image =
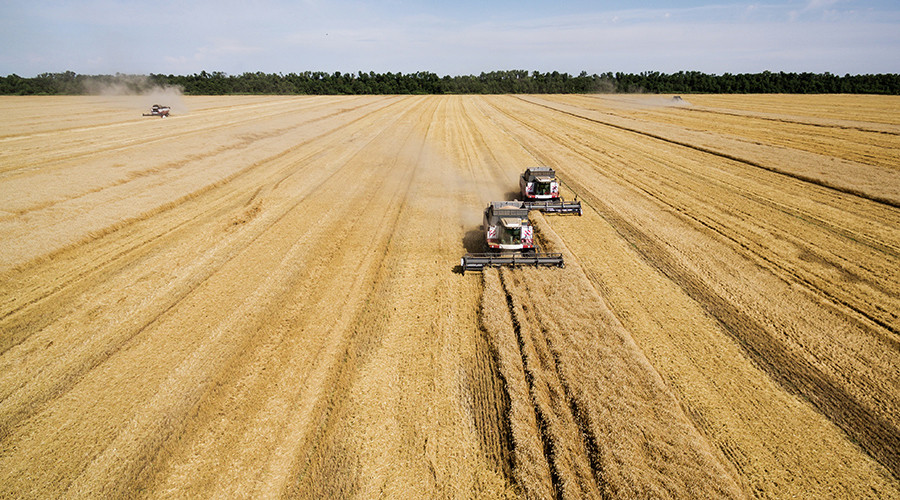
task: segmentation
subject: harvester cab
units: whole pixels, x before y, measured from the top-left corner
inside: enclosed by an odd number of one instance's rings
[[[526,170],[520,177],[520,190],[524,200],[551,200],[559,198],[559,186],[554,169],[547,167],[533,167]]]
[[[496,201],[490,203],[484,211],[483,227],[485,234],[485,244],[489,252],[466,254],[461,260],[461,272],[482,270],[486,266],[490,267],[547,266],[563,267],[563,259],[561,254],[539,252],[535,244],[533,227],[528,217],[528,208],[523,201]]]
[[[512,201],[493,202],[485,209],[483,222],[485,230],[487,247],[493,250],[526,250],[534,248],[533,239],[533,229],[528,218],[528,210],[522,206],[522,202]]]
[[[581,203],[577,199],[573,201],[566,201],[559,195],[559,182],[553,169],[548,167],[533,167],[526,170],[520,177],[520,190],[522,197],[525,201],[524,206],[529,210],[537,210],[548,213],[571,214],[582,215]]]

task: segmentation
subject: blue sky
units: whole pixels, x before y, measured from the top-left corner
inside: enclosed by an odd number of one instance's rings
[[[815,0],[775,1],[767,3],[698,1],[625,3],[619,2],[476,1],[262,0],[135,1],[127,0],[0,0],[0,75],[34,76],[39,73],[71,70],[83,74],[136,73],[193,74],[201,71],[289,73],[308,70],[334,72],[399,72],[430,71],[442,75],[478,74],[483,71],[514,69],[592,73],[695,70],[710,73],[776,71],[851,73],[900,73],[900,1]]]

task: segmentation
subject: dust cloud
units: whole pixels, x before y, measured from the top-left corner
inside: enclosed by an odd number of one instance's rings
[[[84,90],[86,94],[108,98],[123,107],[148,112],[152,105],[157,104],[170,107],[173,115],[187,114],[188,109],[183,98],[183,93],[181,87],[168,85],[160,85],[153,82],[145,75],[117,75],[108,80],[89,80],[84,83]]]

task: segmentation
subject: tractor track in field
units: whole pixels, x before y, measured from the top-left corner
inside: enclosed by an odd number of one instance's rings
[[[548,365],[549,360],[541,358],[534,343],[545,339],[537,339],[523,333],[523,325],[532,324],[534,317],[526,317],[524,306],[518,301],[529,302],[523,298],[514,301],[514,293],[507,280],[514,279],[514,274],[500,271],[500,283],[505,296],[523,365],[526,380],[542,442],[545,460],[550,466],[551,482],[556,498],[563,498],[564,486],[561,474],[566,478],[565,484],[577,484],[586,489],[578,491],[565,491],[567,498],[598,497],[605,484],[595,438],[579,413],[575,410],[577,403],[571,396],[564,382],[559,379],[559,361],[557,356],[553,356],[552,370]],[[561,448],[558,443],[566,438],[554,437],[567,434],[577,443],[581,442],[581,447],[576,446],[574,450]],[[543,405],[538,401],[549,398],[552,406]],[[544,344],[542,351],[546,353],[548,349]]]

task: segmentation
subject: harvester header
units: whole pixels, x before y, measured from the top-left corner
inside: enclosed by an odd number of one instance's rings
[[[528,210],[521,201],[496,201],[490,203],[484,212],[483,222],[486,233],[486,242],[489,249],[508,250],[520,250],[533,248],[533,229],[528,218]]]
[[[520,177],[520,188],[522,193],[523,199],[528,200],[535,199],[544,200],[555,199],[559,198],[559,185],[557,180],[555,171],[551,168],[547,167],[533,167],[526,169]]]

